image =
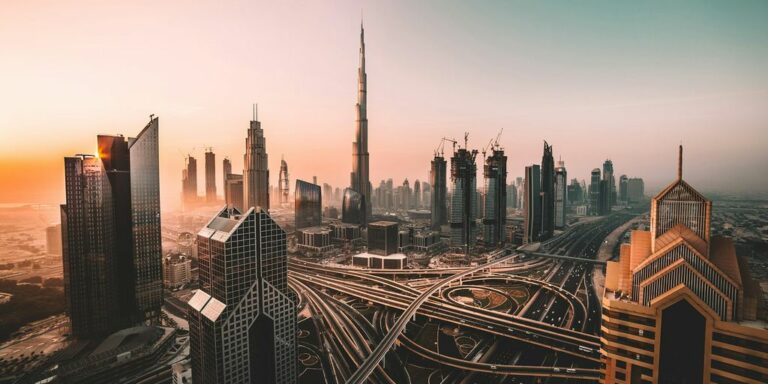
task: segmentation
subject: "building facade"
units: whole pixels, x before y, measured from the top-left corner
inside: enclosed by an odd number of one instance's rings
[[[439,230],[441,226],[447,224],[447,220],[448,216],[447,211],[447,165],[446,161],[442,155],[435,155],[431,163],[430,180],[432,186],[431,203],[431,227],[435,230]]]
[[[322,222],[322,194],[320,186],[297,179],[295,187],[295,223],[296,229],[319,226]]]
[[[545,240],[551,237],[554,232],[555,208],[555,191],[554,187],[555,177],[555,171],[552,146],[545,141],[544,145],[541,168],[541,189],[542,201],[541,205],[542,211],[542,226],[540,234],[540,240]]]
[[[554,224],[555,228],[561,229],[565,227],[567,223],[568,199],[567,172],[563,161],[558,161],[557,167],[555,169],[554,198],[555,198],[554,205]]]
[[[398,252],[398,226],[396,222],[382,221],[369,223],[368,232],[368,252],[372,254],[387,256]]]
[[[352,147],[352,167],[350,188],[360,194],[363,205],[361,225],[365,227],[371,214],[371,186],[369,176],[368,130],[367,109],[367,74],[365,68],[365,53],[364,30],[361,23],[360,44],[358,78],[358,93],[356,107],[356,137]]]
[[[232,209],[222,209],[198,234],[199,277],[200,288],[189,301],[190,355],[194,382],[199,384],[220,383],[243,383],[260,382],[292,384],[297,382],[296,351],[296,310],[292,292],[288,289],[287,274],[286,234],[272,219],[263,208],[256,209],[252,207],[242,214]]]
[[[195,204],[198,198],[197,193],[197,163],[195,158],[188,154],[185,159],[185,168],[182,172],[182,201],[186,206]]]
[[[156,321],[159,317],[162,301],[162,269],[158,151],[158,118],[153,118],[136,138],[100,135],[97,139],[99,156],[81,155],[65,158],[65,180],[66,204],[61,206],[62,238],[65,296],[73,335],[80,338],[99,337],[137,323]]]
[[[484,171],[485,185],[485,194],[483,216],[483,238],[486,245],[498,246],[503,244],[506,239],[505,231],[506,223],[507,197],[506,171],[507,159],[503,149],[496,147],[492,149],[492,155],[485,159]]]
[[[737,256],[733,242],[729,238],[711,236],[712,203],[682,179],[682,148],[681,146],[678,178],[652,199],[649,230],[636,230],[631,233],[630,243],[621,245],[619,261],[608,261],[601,329],[601,356],[602,360],[601,383],[725,383],[768,382],[768,368],[764,365],[768,342],[768,332],[764,322],[756,322],[758,304],[762,295],[759,284],[750,278],[747,261]]]
[[[244,209],[252,207],[261,207],[268,211],[270,206],[268,158],[266,150],[266,141],[261,124],[257,119],[256,105],[254,109],[253,119],[248,130],[246,141],[246,149],[244,157],[243,183],[244,203]]]
[[[205,180],[206,202],[214,202],[217,200],[216,177],[215,155],[210,148],[205,151]]]
[[[463,246],[465,250],[465,256],[469,257],[469,249],[476,243],[477,229],[477,222],[476,168],[475,159],[477,151],[470,151],[465,148],[459,148],[451,159],[451,172],[452,192],[449,218],[450,228],[450,240],[451,246]]]
[[[529,243],[536,242],[540,240],[542,224],[542,199],[540,187],[540,166],[535,164],[530,166],[525,166],[524,193],[524,199],[523,203],[524,209],[524,224],[523,243]]]
[[[346,188],[344,192],[342,204],[342,222],[350,224],[362,225],[365,221],[365,209],[366,205],[364,196],[349,188]]]
[[[284,205],[288,204],[289,200],[289,180],[288,167],[286,161],[283,159],[281,159],[281,165],[280,169],[278,187],[279,185],[279,192],[280,204]]]

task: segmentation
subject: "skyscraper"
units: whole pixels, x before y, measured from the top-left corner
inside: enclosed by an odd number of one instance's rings
[[[367,111],[367,75],[365,69],[365,54],[364,31],[361,23],[360,48],[360,59],[358,73],[358,98],[356,106],[356,138],[352,148],[352,158],[353,162],[352,167],[350,188],[360,194],[364,203],[362,215],[362,220],[361,225],[365,226],[371,214],[370,206],[371,186],[369,178],[368,128]]]
[[[206,202],[215,202],[217,198],[215,175],[215,154],[213,153],[211,147],[205,151],[205,170]]]
[[[630,178],[627,182],[627,192],[628,202],[633,203],[640,202],[644,197],[644,182],[642,178]]]
[[[227,183],[228,175],[232,173],[232,169],[231,162],[227,156],[223,160],[222,164],[223,174],[223,187],[225,200],[226,200],[227,192]]]
[[[295,384],[297,379],[296,354],[296,310],[292,292],[288,290],[287,275],[286,234],[272,219],[264,209],[251,207],[244,213],[231,209],[223,209],[197,234],[200,288],[189,301],[188,315],[190,334],[190,359],[195,383],[250,383],[257,382]]]
[[[619,179],[619,187],[618,200],[624,204],[626,204],[628,200],[627,190],[628,182],[628,177],[625,175],[621,175]]]
[[[485,159],[484,171],[485,185],[485,190],[484,213],[482,221],[484,227],[483,238],[484,244],[494,246],[503,244],[506,239],[505,235],[507,198],[506,171],[507,158],[505,155],[504,150],[498,147],[493,147],[491,156]]]
[[[297,179],[295,187],[295,229],[299,229],[321,225],[322,219],[322,194],[320,186]]]
[[[452,246],[463,246],[465,250],[465,256],[469,258],[470,247],[474,245],[476,240],[477,199],[476,188],[476,169],[475,158],[477,154],[476,150],[470,151],[465,148],[459,148],[451,159],[451,171],[452,193],[449,222],[451,231],[450,242]]]
[[[560,229],[564,228],[567,222],[566,217],[568,200],[567,195],[568,190],[567,183],[567,172],[563,161],[558,161],[557,167],[555,170],[555,209],[554,213],[555,227]]]
[[[441,226],[447,224],[447,184],[446,161],[442,155],[436,153],[431,163],[430,181],[433,191],[431,195],[431,227],[435,230],[439,230]]]
[[[420,209],[421,207],[421,184],[419,180],[417,179],[414,184],[412,202],[413,200],[412,207],[415,209]]]
[[[652,199],[649,230],[631,231],[630,244],[621,244],[619,260],[607,263],[601,328],[602,354],[601,383],[633,383],[638,382],[661,383],[727,383],[768,382],[768,374],[763,363],[768,339],[768,332],[761,323],[749,322],[756,319],[758,302],[763,299],[759,284],[750,277],[748,262],[737,256],[733,240],[723,237],[711,236],[712,203],[682,179],[682,146],[679,155],[678,178]]]
[[[289,192],[289,180],[288,167],[286,162],[283,157],[281,160],[281,165],[279,175],[279,188],[280,204],[283,205],[288,204]]]
[[[182,200],[185,205],[193,204],[197,202],[197,166],[196,159],[189,154],[185,159],[185,168],[182,173]]]
[[[603,178],[607,183],[607,200],[608,212],[610,212],[610,208],[616,203],[616,184],[614,174],[614,169],[612,161],[610,159],[606,159],[603,165]]]
[[[542,225],[542,202],[540,169],[539,165],[534,164],[530,166],[525,166],[524,193],[524,200],[523,204],[524,208],[524,242],[529,243],[536,242],[540,240]]]
[[[406,178],[403,183],[402,188],[401,200],[401,204],[400,208],[403,210],[411,209],[412,205],[412,199],[411,194],[412,196],[411,190],[408,179]]]
[[[542,204],[542,228],[540,236],[541,240],[545,240],[551,237],[554,232],[555,201],[554,180],[555,182],[553,152],[553,148],[545,140],[541,168],[541,182]]]
[[[73,334],[78,337],[99,337],[131,325],[158,319],[162,302],[162,281],[158,149],[158,118],[153,118],[136,137],[127,140],[122,136],[98,135],[98,156],[82,155],[65,158],[66,204],[61,206],[63,255],[65,294]]]
[[[601,198],[600,200],[601,182],[601,172],[599,168],[594,168],[591,173],[591,181],[589,187],[589,211],[590,215],[595,216],[600,215],[600,206]]]
[[[365,197],[350,188],[345,188],[342,203],[342,222],[352,224],[362,225],[365,219],[364,217]]]
[[[244,164],[243,177],[245,208],[256,207],[261,207],[268,212],[269,208],[269,181],[268,158],[264,133],[260,123],[257,119],[257,110],[254,104],[253,119],[250,123],[246,140],[246,151],[244,157]]]
[[[239,211],[243,210],[245,205],[244,198],[244,194],[243,175],[230,173],[227,176],[225,183],[225,188],[226,194],[225,198],[226,206],[230,208],[235,208]]]

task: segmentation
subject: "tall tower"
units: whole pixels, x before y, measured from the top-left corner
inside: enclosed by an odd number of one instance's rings
[[[532,243],[540,240],[542,217],[542,200],[541,187],[540,166],[536,164],[525,167],[524,192],[523,202],[524,210],[524,243]]]
[[[195,158],[188,154],[185,160],[185,168],[182,173],[182,200],[185,205],[190,205],[196,203],[197,199],[197,163]]]
[[[554,231],[555,201],[554,180],[555,178],[554,171],[553,148],[545,140],[541,168],[541,182],[542,204],[542,221],[541,240],[545,240],[551,237]]]
[[[253,115],[253,119],[250,123],[246,140],[246,151],[244,157],[244,162],[243,181],[245,209],[252,207],[261,207],[268,211],[269,207],[269,181],[268,158],[264,133],[260,123],[257,119],[257,108],[254,104]]]
[[[414,184],[413,191],[413,195],[412,197],[413,203],[412,205],[414,209],[421,209],[421,184],[419,180],[417,179]]]
[[[555,169],[554,200],[554,222],[555,228],[563,229],[566,224],[566,215],[568,199],[567,198],[567,173],[563,160],[559,161]]]
[[[283,157],[281,160],[281,165],[279,175],[279,182],[280,204],[285,205],[289,203],[288,199],[289,193],[289,180],[288,167],[286,162]]]
[[[226,198],[228,189],[227,183],[228,177],[228,175],[232,173],[232,167],[231,162],[228,157],[224,157],[222,165],[223,173],[223,183],[224,197],[226,202]]]
[[[63,258],[66,300],[73,334],[78,337],[92,337],[105,335],[123,327],[158,319],[162,302],[162,256],[161,249],[158,144],[158,118],[153,118],[136,138],[126,139],[122,136],[98,135],[98,156],[81,155],[65,158],[66,204],[61,206]]]
[[[589,209],[590,215],[595,216],[601,215],[601,195],[600,191],[601,185],[601,172],[599,168],[594,168],[591,173],[591,176],[588,194],[589,194],[589,203],[590,207]]]
[[[219,383],[270,383],[293,384],[297,381],[296,352],[296,311],[294,299],[287,283],[287,249],[286,234],[263,208],[250,208],[243,215],[235,209],[224,208],[197,234],[200,288],[189,301],[188,315],[190,334],[190,356],[194,382],[202,384]]]
[[[451,231],[450,242],[452,246],[463,246],[465,250],[465,256],[469,262],[470,247],[475,244],[476,236],[477,201],[476,184],[476,166],[475,159],[477,154],[476,150],[470,151],[465,148],[459,148],[451,159],[451,178],[453,186],[449,221]]]
[[[486,159],[484,168],[485,186],[484,216],[482,221],[484,226],[484,231],[483,238],[486,245],[495,246],[505,243],[505,232],[507,199],[506,170],[507,158],[503,149],[496,147],[492,151],[492,155]]]
[[[607,184],[607,190],[606,203],[608,208],[606,213],[610,213],[611,208],[616,202],[616,185],[612,160],[606,159],[603,165],[603,180],[605,180]]]
[[[601,382],[606,384],[638,382],[663,383],[768,383],[768,372],[765,368],[764,359],[768,336],[762,321],[754,322],[759,316],[758,307],[763,295],[758,282],[752,278],[748,262],[738,254],[731,238],[711,235],[712,202],[697,191],[682,178],[682,146],[680,148],[677,178],[651,200],[650,230],[632,230],[629,243],[621,244],[618,261],[607,261],[601,321]]]
[[[360,59],[358,71],[358,98],[356,106],[356,138],[352,148],[352,158],[353,162],[352,167],[350,188],[359,193],[362,197],[365,204],[361,225],[365,226],[371,214],[371,205],[370,201],[371,193],[371,187],[369,179],[368,127],[367,112],[367,75],[365,71],[365,53],[364,30],[361,22],[360,49]]]
[[[215,155],[212,151],[212,148],[208,148],[205,153],[205,174],[206,198],[206,202],[215,202],[217,198],[216,193],[215,168]]]
[[[431,228],[438,231],[442,225],[447,224],[447,202],[446,161],[441,153],[436,153],[431,163],[430,181],[433,189],[431,196]]]

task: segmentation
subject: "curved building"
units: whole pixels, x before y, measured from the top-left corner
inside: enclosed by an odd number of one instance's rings
[[[346,188],[343,195],[342,210],[342,222],[352,224],[364,225],[365,217],[365,197],[356,191],[350,188]]]
[[[322,195],[320,186],[301,180],[296,180],[295,191],[295,224],[297,230],[304,228],[317,226],[321,225],[322,219]]]

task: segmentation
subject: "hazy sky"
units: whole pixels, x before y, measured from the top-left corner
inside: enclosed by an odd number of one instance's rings
[[[211,146],[217,154],[217,179],[221,179],[221,158],[229,156],[237,173],[241,169],[245,137],[253,101],[259,103],[259,116],[266,134],[272,181],[276,184],[281,154],[286,158],[292,178],[317,179],[342,187],[349,184],[361,8],[366,26],[371,180],[375,188],[381,178],[426,180],[433,151],[443,136],[460,138],[469,130],[471,147],[481,148],[503,127],[502,141],[509,158],[510,178],[522,175],[524,166],[541,160],[542,140],[547,139],[565,162],[570,177],[585,178],[608,157],[614,161],[616,173],[642,177],[651,191],[675,177],[676,147],[681,140],[686,148],[685,177],[703,191],[768,191],[765,167],[768,160],[768,2],[764,1],[564,1],[560,2],[270,1],[215,2],[189,1],[26,1],[3,1],[0,18],[0,202],[63,202],[63,156],[94,151],[97,133],[138,134],[152,112],[160,117],[163,206],[178,205],[183,155],[193,153],[202,167],[203,148]]]

